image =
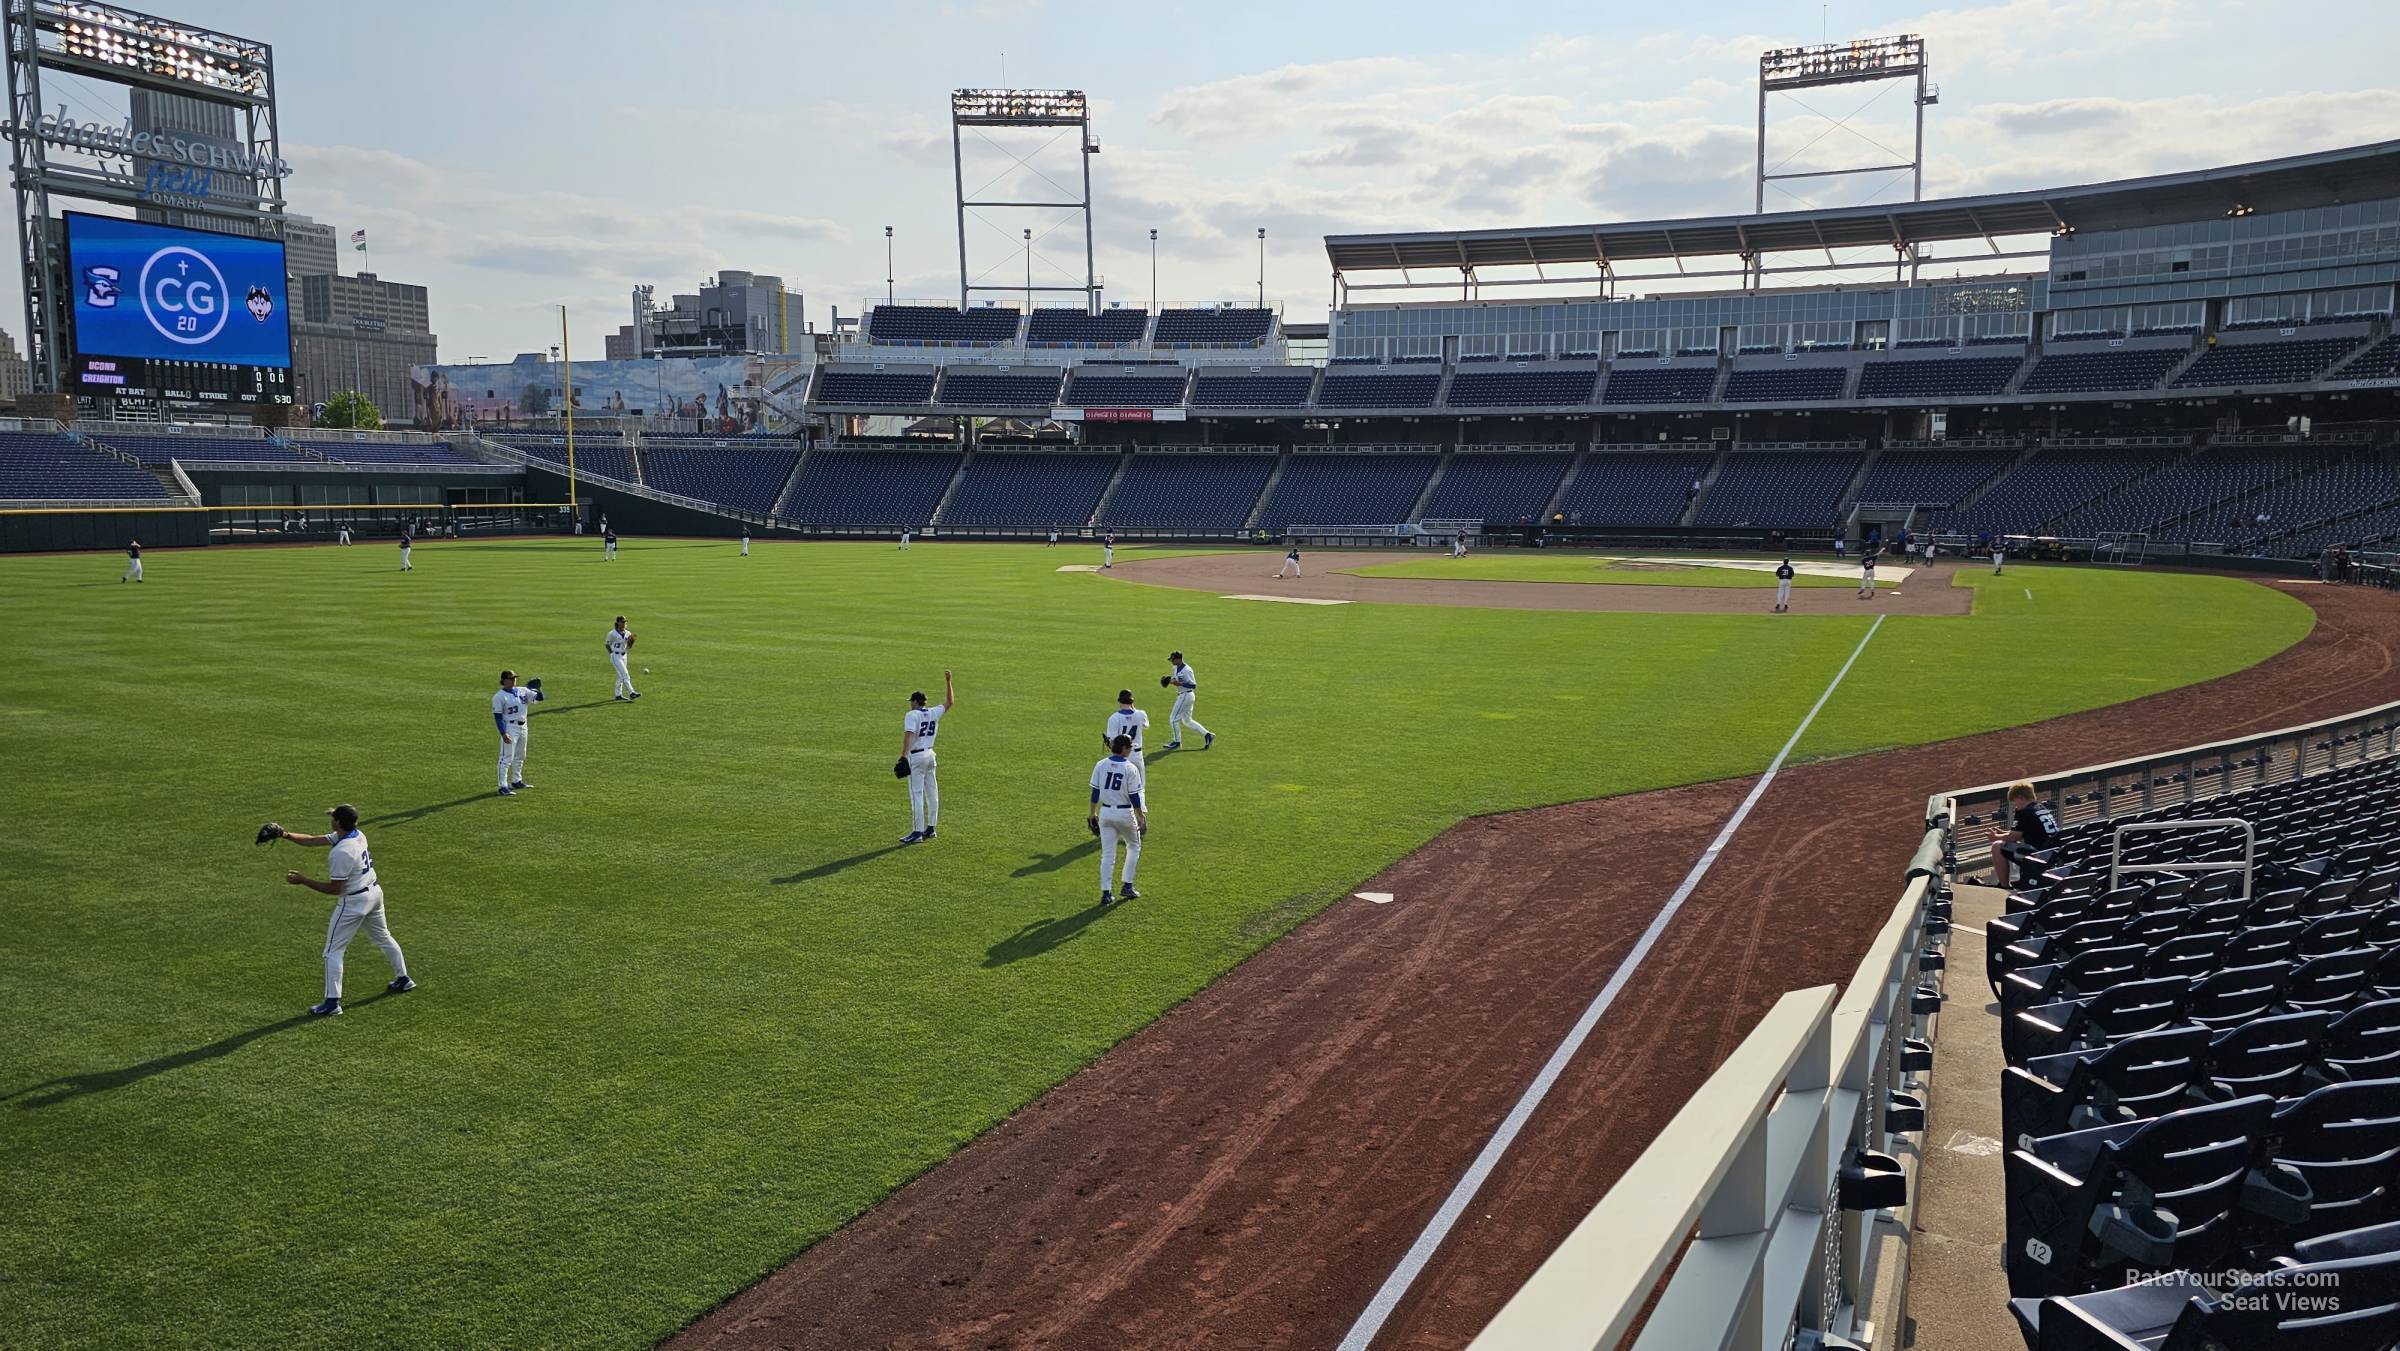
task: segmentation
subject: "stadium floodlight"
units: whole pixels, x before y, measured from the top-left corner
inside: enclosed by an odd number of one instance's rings
[[[262,44],[108,5],[88,3],[49,4],[36,0],[30,11],[34,29],[46,37],[49,54],[62,68],[97,67],[93,74],[243,100],[265,98],[270,84],[270,57]]]
[[[1080,213],[1085,241],[1085,277],[1080,285],[1033,285],[1030,274],[1032,232],[1026,231],[1024,250],[1028,271],[1023,297],[1030,312],[1036,293],[1063,292],[1081,295],[1086,313],[1098,314],[1100,286],[1096,275],[1090,163],[1101,147],[1091,132],[1089,101],[1082,90],[974,88],[954,90],[950,100],[960,273],[960,308],[969,308],[977,291],[1013,291],[1017,288],[979,282],[991,269],[971,273],[967,215],[974,211],[979,220],[1005,235],[1006,228],[983,212],[1041,212],[1044,220],[1060,223],[1054,212]],[[974,128],[980,141],[1015,161],[1018,194],[992,198],[969,192],[964,164],[964,130]],[[1034,145],[1031,135],[1008,136],[1008,130],[1031,131],[1048,128],[1077,130],[1080,192],[1034,164],[1060,136],[1055,133]],[[1011,141],[1030,147],[1021,153],[1002,142]],[[984,186],[989,187],[1010,175],[1005,171]],[[1045,187],[1056,195],[1039,195]]]
[[[952,96],[953,117],[965,125],[1012,126],[1076,126],[1088,124],[1088,100],[1081,90],[957,89]]]
[[[1911,34],[1866,38],[1768,50],[1760,56],[1756,175],[1754,210],[1764,213],[1766,185],[1781,180],[1909,171],[1913,174],[1911,200],[1922,200],[1924,109],[1939,102],[1939,88],[1929,83],[1928,53],[1923,37]],[[1872,83],[1911,78],[1917,83],[1914,105],[1915,141],[1913,154],[1903,162],[1780,173],[1770,172],[1766,157],[1769,95],[1834,85]],[[1834,127],[1844,128],[1850,118],[1834,119]]]

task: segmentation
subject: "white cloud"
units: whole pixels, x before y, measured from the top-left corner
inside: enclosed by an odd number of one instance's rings
[[[1311,64],[1297,64],[1166,91],[1151,118],[1152,124],[1214,139],[1251,138],[1290,128],[1294,123],[1294,103],[1315,95],[1372,82],[1395,82],[1422,70],[1418,62],[1388,57],[1366,57]]]

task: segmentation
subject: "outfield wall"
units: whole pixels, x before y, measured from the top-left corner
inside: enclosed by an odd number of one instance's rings
[[[199,547],[209,543],[210,512],[180,505],[141,508],[84,508],[0,510],[0,553],[122,550],[130,540],[139,539],[146,548]]]

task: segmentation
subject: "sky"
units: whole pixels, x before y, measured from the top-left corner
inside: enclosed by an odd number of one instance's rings
[[[1756,57],[1768,47],[1900,32],[1924,34],[1941,97],[1926,120],[1926,197],[2052,186],[2209,166],[2400,137],[2400,93],[2388,76],[2400,6],[2350,0],[2010,0],[1976,5],[1713,3],[1700,31],[1680,5],[1546,2],[1075,4],[1055,0],[656,4],[195,0],[152,10],[274,44],[291,210],[369,234],[376,273],[428,287],[442,360],[495,359],[556,344],[562,303],[579,357],[629,318],[632,286],[688,292],[721,267],[782,275],[816,328],[885,294],[887,224],[898,297],[955,301],[961,276],[946,100],[958,86],[1079,87],[1093,100],[1094,260],[1112,302],[1152,299],[1150,229],[1158,230],[1156,297],[1169,304],[1257,298],[1258,228],[1268,230],[1263,291],[1293,321],[1320,321],[1332,295],[1322,238],[1329,233],[1564,224],[1748,211],[1755,167]],[[1771,104],[1769,159],[1787,171],[1882,162],[1911,135],[1904,87],[1830,89]],[[1023,228],[1035,230],[1034,283],[1081,282],[1082,229],[1071,212],[985,212],[969,219],[970,274],[993,286],[1026,280]],[[977,197],[1045,192],[1078,172],[1071,138],[1009,142],[1030,168],[970,139],[964,185]],[[1908,197],[1905,174],[1771,184],[1768,210]],[[11,268],[0,285],[6,327],[23,324],[18,278]]]

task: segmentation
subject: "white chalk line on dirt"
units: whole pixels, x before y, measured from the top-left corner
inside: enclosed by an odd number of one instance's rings
[[[1365,1351],[1579,1049],[1768,788],[1809,726],[1842,682],[1885,619],[1878,617],[1792,734],[1543,1066],[1340,1342],[1338,1351]]]

